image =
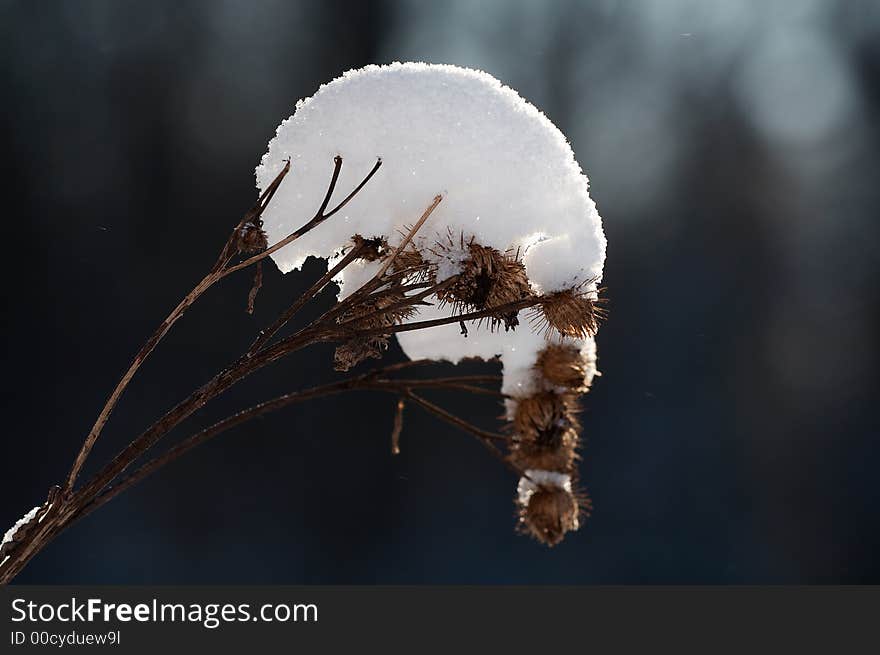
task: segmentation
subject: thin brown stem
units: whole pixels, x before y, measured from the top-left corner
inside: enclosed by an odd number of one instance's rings
[[[96,442],[116,405],[138,370],[171,328],[200,296],[217,282],[232,273],[256,263],[303,235],[333,215],[349,202],[369,181],[382,164],[380,158],[369,173],[345,199],[330,212],[324,213],[337,181],[342,162],[339,156],[334,161],[334,172],[324,201],[315,216],[298,230],[271,247],[234,266],[228,266],[229,262],[236,253],[237,235],[242,226],[249,222],[258,223],[262,214],[268,206],[290,168],[289,160],[269,186],[260,196],[257,203],[243,218],[228,239],[210,272],[193,288],[166,318],[138,352],[129,367],[115,387],[85,439],[70,469],[64,487],[65,495],[70,495],[77,479]]]
[[[367,175],[335,208],[323,215],[323,219],[330,218],[346,206],[362,189],[370,180],[382,165],[382,159],[377,157],[377,161]]]
[[[464,388],[469,391],[468,385],[459,382],[470,382],[476,384],[483,382],[498,382],[498,376],[465,376],[424,380],[403,379],[399,380],[375,379],[388,373],[420,362],[407,362],[402,365],[392,366],[345,380],[283,395],[236,413],[183,440],[161,455],[144,464],[131,474],[101,493],[76,513],[75,520],[87,515],[163,467],[175,461],[198,446],[229,430],[261,416],[301,402],[345,392],[358,390],[379,391],[405,396],[415,388],[452,390]],[[508,437],[482,430],[458,418],[459,427],[468,426],[468,431],[481,439],[509,441]],[[472,388],[486,390],[478,386]]]
[[[247,212],[227,240],[210,272],[190,291],[163,321],[138,352],[129,367],[118,382],[102,409],[80,448],[68,474],[64,487],[65,496],[70,494],[76,481],[98,438],[122,395],[141,366],[172,327],[195,301],[224,275],[224,270],[235,253],[234,248],[237,233],[245,223],[258,221],[291,168],[289,159],[285,165],[265,191],[261,194],[253,208]]]
[[[375,276],[380,279],[397,258],[400,253],[404,251],[412,239],[442,200],[442,195],[438,194],[433,200],[432,204],[424,211],[422,215],[413,227],[412,227],[398,246],[392,256],[384,263],[382,267]]]
[[[294,315],[361,254],[362,246],[356,245],[258,336],[244,356],[230,364],[154,422],[78,489],[75,485],[83,467],[112,412],[137,371],[174,324],[201,295],[225,277],[254,264],[258,266],[249,298],[249,311],[262,282],[261,261],[310,231],[344,208],[374,176],[382,164],[381,158],[344,200],[328,211],[341,174],[342,158],[337,156],[327,191],[315,215],[294,232],[272,246],[232,266],[233,258],[250,246],[242,246],[244,229],[262,229],[262,216],[290,168],[289,160],[228,238],[211,270],[181,301],[144,344],[106,402],[75,459],[63,487],[51,493],[40,520],[0,564],[0,585],[11,580],[25,565],[63,530],[159,469],[216,436],[261,415],[306,400],[353,390],[369,390],[395,394],[399,400],[392,441],[397,444],[402,428],[402,407],[407,400],[477,438],[491,453],[519,475],[524,474],[505,457],[495,444],[512,438],[481,429],[421,396],[416,390],[442,389],[506,398],[502,392],[481,385],[499,382],[499,376],[452,376],[421,380],[388,377],[392,374],[429,362],[424,360],[397,364],[349,379],[281,396],[233,415],[189,437],[122,477],[143,455],[195,412],[255,371],[312,344],[422,329],[507,314],[542,302],[540,298],[531,298],[471,313],[378,328],[358,329],[374,315],[417,306],[455,282],[454,276],[438,284],[427,280],[427,275],[416,278],[414,274],[428,270],[427,264],[407,270],[388,271],[443,199],[438,194],[378,273],[359,289],[296,333],[269,343]],[[372,308],[371,302],[390,297],[390,306],[340,322],[352,308]]]
[[[345,256],[341,261],[331,268],[305,292],[299,297],[294,302],[272,325],[262,331],[247,351],[246,357],[251,357],[259,350],[299,311],[343,270],[360,255],[364,248],[364,245],[355,245]]]
[[[345,313],[354,306],[360,303],[369,297],[375,298],[381,293],[386,293],[396,291],[396,288],[392,290],[391,286],[407,277],[407,271],[398,271],[381,279],[374,277],[364,284],[350,295],[346,297],[328,310],[318,320],[322,322],[331,322],[331,319],[335,318]],[[389,287],[382,291],[383,287]]]
[[[319,208],[316,213],[316,216],[323,216],[335,189],[342,166],[342,158],[338,155],[334,157],[334,168],[329,185],[324,198]]]
[[[332,210],[326,213],[320,211],[309,221],[280,241],[261,252],[235,265],[228,267],[221,272],[223,277],[249,266],[269,256],[307,233],[335,214],[347,204],[369,181],[380,167],[383,161],[378,158],[376,163],[369,173],[347,197]],[[331,195],[335,184],[335,179],[329,191]],[[334,167],[334,173],[338,178],[338,172]]]
[[[410,391],[404,395],[410,400],[449,423],[477,437],[487,450],[507,467],[518,475],[522,475],[522,471],[510,461],[494,444],[492,440],[500,440],[509,441],[508,437],[489,432],[481,429]]]
[[[405,403],[404,397],[398,397],[395,410],[394,421],[391,436],[391,455],[399,455],[401,451],[400,448],[400,438],[403,430]]]
[[[423,321],[418,321],[383,327],[360,329],[349,328],[343,329],[334,337],[338,339],[343,339],[411,331],[491,317],[504,313],[518,310],[540,304],[540,298],[534,297],[505,304],[484,310]],[[344,328],[345,324],[341,324],[339,328]]]
[[[68,474],[65,485],[65,492],[70,492],[83,466],[109,418],[123,393],[141,366],[171,328],[202,293],[215,282],[215,274],[210,274],[194,287],[160,325],[138,352],[129,367],[115,387],[98,416],[93,426],[84,441]]]
[[[353,324],[363,324],[367,323],[372,319],[380,315],[386,315],[391,314],[397,310],[417,305],[426,298],[450,286],[455,283],[457,277],[452,277],[440,283],[432,285],[416,294],[408,296],[401,300],[381,309],[340,322],[339,325],[342,326]],[[400,288],[394,287],[388,290],[389,294],[396,294],[400,292]],[[370,296],[371,297],[381,295],[378,293]]]
[[[78,504],[98,493],[171,430],[206,404],[255,371],[297,350],[322,340],[319,333],[312,331],[306,331],[283,340],[263,350],[251,358],[244,358],[222,371],[170,410],[119,453],[74,495],[74,502]]]

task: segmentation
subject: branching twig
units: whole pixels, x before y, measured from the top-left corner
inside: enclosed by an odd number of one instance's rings
[[[234,266],[229,266],[229,262],[237,252],[237,243],[239,232],[246,223],[257,223],[290,169],[289,160],[273,181],[261,195],[254,207],[249,211],[232,232],[210,272],[184,298],[162,323],[137,354],[129,368],[117,384],[85,440],[73,463],[65,484],[65,495],[70,494],[81,470],[110,415],[137,371],[174,324],[199,297],[217,282],[232,273],[256,263],[305,234],[344,207],[364,186],[382,165],[379,158],[373,168],[355,189],[332,211],[325,213],[326,207],[335,188],[343,158],[337,156],[334,161],[334,171],[325,199],[315,216],[300,228],[269,248]]]
[[[447,422],[477,437],[490,453],[505,464],[508,468],[519,476],[523,476],[524,472],[515,466],[495,445],[492,441],[497,440],[509,441],[508,437],[489,432],[476,427],[451,413],[408,390],[406,397],[420,406]]]
[[[364,247],[363,245],[356,245],[334,266],[330,269],[292,304],[272,325],[262,331],[246,353],[250,357],[263,347],[283,326],[287,324],[294,315],[313,298],[345,268],[360,255]]]
[[[371,170],[352,192],[331,211],[325,213],[326,205],[335,188],[342,162],[342,158],[338,156],[334,159],[335,165],[333,177],[323,204],[314,217],[294,232],[265,250],[236,265],[226,268],[223,272],[223,277],[249,266],[265,258],[301,237],[334,215],[350,202],[354,197],[369,181],[381,166],[382,162],[380,157]]]
[[[405,250],[414,236],[421,228],[442,200],[442,195],[437,195],[430,206],[426,210],[397,247],[394,253],[383,265],[375,277],[381,278],[397,259],[400,253]]]
[[[243,244],[241,235],[262,229],[262,215],[290,169],[289,161],[230,234],[210,272],[183,298],[146,342],[112,392],[83,443],[61,488],[53,488],[37,523],[30,527],[0,564],[0,585],[11,580],[34,555],[70,525],[169,463],[216,436],[251,419],[298,402],[351,390],[370,390],[395,394],[399,400],[392,441],[395,449],[402,429],[402,406],[407,400],[476,437],[490,452],[518,474],[522,474],[494,444],[508,442],[511,438],[479,428],[419,395],[415,390],[444,389],[504,398],[504,393],[479,385],[498,382],[499,376],[454,376],[423,380],[395,378],[392,374],[429,363],[425,360],[404,362],[341,381],[281,396],[233,415],[181,441],[120,480],[130,467],[189,416],[255,371],[312,344],[380,336],[513,313],[541,302],[539,298],[529,298],[495,307],[437,319],[371,327],[383,321],[369,322],[382,314],[404,316],[406,309],[427,304],[427,299],[457,282],[456,275],[439,283],[415,276],[425,271],[425,266],[393,271],[392,266],[443,198],[438,195],[373,278],[314,321],[292,334],[269,343],[300,309],[363,253],[364,243],[357,243],[255,339],[248,351],[172,408],[126,446],[83,485],[75,486],[83,467],[117,403],[138,370],[175,323],[199,297],[219,281],[237,271],[256,264],[326,221],[348,204],[380,169],[381,159],[343,200],[328,211],[342,168],[342,158],[337,156],[326,194],[314,216],[286,238],[234,265],[232,261],[242,253],[255,252],[250,243]],[[248,300],[249,312],[262,279],[259,267]]]
[[[289,393],[238,412],[181,441],[161,455],[144,464],[135,471],[97,496],[77,513],[76,519],[85,516],[163,467],[175,461],[192,450],[224,432],[267,414],[302,402],[349,391],[361,390],[386,392],[406,396],[415,388],[452,390],[457,389],[490,391],[481,387],[470,386],[485,382],[499,382],[499,376],[466,376],[423,380],[403,379],[396,380],[376,379],[403,367],[391,366],[345,380],[301,391]],[[456,424],[482,439],[509,441],[508,437],[479,429],[460,418]],[[404,364],[419,364],[423,362],[408,362]]]

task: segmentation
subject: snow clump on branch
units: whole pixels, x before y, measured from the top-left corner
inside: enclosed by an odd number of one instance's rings
[[[411,278],[443,286],[418,305],[390,318],[398,324],[444,318],[471,312],[489,312],[481,320],[396,333],[400,345],[409,358],[457,361],[471,357],[502,360],[508,421],[514,437],[509,458],[523,473],[517,498],[522,529],[545,543],[556,544],[566,531],[578,528],[577,510],[589,509],[589,501],[572,489],[580,427],[575,416],[578,395],[586,391],[597,372],[594,336],[601,313],[598,295],[607,247],[601,220],[588,189],[588,182],[565,136],[542,112],[487,73],[449,65],[397,63],[349,71],[297,103],[294,115],[283,121],[256,171],[258,188],[265,191],[289,160],[292,174],[261,217],[270,245],[292,234],[322,204],[335,157],[342,157],[338,189],[353,189],[379,159],[382,165],[367,185],[335,216],[271,255],[284,273],[299,268],[310,255],[337,261],[359,239],[377,244],[370,257],[359,257],[337,276],[343,298],[353,293],[391,262],[394,271],[413,271]],[[380,335],[347,344],[337,351],[337,366],[344,371],[366,357],[378,357],[388,341]],[[400,243],[438,195],[439,203],[405,248]],[[366,326],[382,326],[379,316]]]

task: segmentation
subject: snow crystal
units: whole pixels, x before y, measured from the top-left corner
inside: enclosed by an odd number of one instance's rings
[[[520,478],[518,485],[518,499],[521,504],[527,505],[533,493],[541,486],[556,487],[570,492],[572,488],[570,475],[550,471],[534,469],[530,469],[525,471],[526,476]]]
[[[6,532],[0,545],[0,549],[1,547],[13,541],[17,532],[25,525],[32,521],[39,511],[42,506],[35,507],[27,513],[20,519],[8,530]],[[11,556],[6,556],[0,564],[1,565],[5,563],[9,558]]]
[[[292,169],[262,217],[270,243],[278,242],[312,217],[326,193],[336,154],[344,159],[331,207],[353,189],[381,157],[381,169],[340,214],[271,256],[284,273],[300,267],[308,256],[330,257],[357,232],[365,237],[384,236],[394,245],[439,194],[444,198],[419,233],[415,244],[423,246],[448,235],[472,236],[480,245],[521,252],[527,275],[537,292],[552,292],[584,283],[587,290],[601,280],[606,243],[599,215],[588,191],[588,183],[565,137],[544,114],[487,73],[453,66],[418,63],[396,63],[350,71],[320,88],[313,97],[298,102],[293,116],[283,121],[256,171],[258,187],[264,190],[290,158]],[[464,339],[457,324],[398,334],[407,356],[457,361],[466,357],[491,358],[500,355],[504,364],[504,392],[524,396],[530,388],[535,356],[546,342],[525,323],[512,332],[496,331],[469,325],[470,336]],[[356,263],[340,275],[344,295],[355,291],[378,267]],[[452,250],[437,261],[440,280],[459,272],[461,255]],[[412,321],[448,316],[451,308],[424,307]]]
[[[420,245],[419,250],[422,254],[424,260],[432,264],[436,270],[436,281],[439,283],[444,281],[453,276],[462,272],[464,264],[470,255],[470,251],[466,248],[457,246],[453,248],[436,249],[432,249],[425,236],[420,236],[415,242]]]
[[[13,541],[15,535],[20,528],[30,522],[41,508],[41,506],[35,507],[27,513],[20,519],[8,530],[6,532],[0,545],[1,546]]]

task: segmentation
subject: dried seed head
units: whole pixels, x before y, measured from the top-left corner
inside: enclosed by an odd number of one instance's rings
[[[576,400],[572,394],[557,394],[550,392],[545,392],[518,400],[510,428],[514,433],[514,439],[510,447],[510,461],[519,468],[561,471],[572,471],[578,457],[576,451],[580,442],[579,431],[580,427],[576,417],[577,407]]]
[[[383,311],[406,299],[405,294],[401,292],[384,295],[377,299],[363,302],[341,316],[339,322],[353,321],[348,326],[357,329],[370,329],[393,326],[402,322],[414,314],[415,310],[411,304],[386,311]],[[334,356],[334,368],[338,371],[347,371],[367,358],[379,359],[388,346],[390,335],[381,334],[362,337],[354,337],[337,347]]]
[[[235,242],[238,252],[244,254],[254,254],[264,251],[268,246],[268,239],[266,234],[262,227],[262,221],[258,219],[257,222],[247,222],[243,224],[238,228]]]
[[[364,360],[369,358],[380,359],[388,344],[388,338],[380,337],[359,338],[351,339],[340,345],[334,350],[334,370],[344,372],[349,370]]]
[[[585,338],[594,336],[598,329],[600,320],[604,319],[605,311],[601,306],[602,300],[598,298],[596,292],[585,292],[578,289],[573,289],[553,293],[543,297],[540,303],[532,314],[533,322],[543,326],[543,330],[555,329],[560,335],[577,338]]]
[[[542,392],[531,396],[517,400],[512,426],[516,434],[522,438],[535,442],[552,444],[560,441],[566,430],[578,431],[580,427],[576,415],[579,410],[576,394],[558,394],[550,392]]]
[[[570,344],[548,344],[539,354],[535,365],[538,372],[551,386],[564,387],[573,391],[585,391],[589,385],[588,376],[591,380],[595,367],[595,362],[588,359],[580,349]]]
[[[580,501],[572,491],[570,476],[543,470],[527,470],[526,475],[519,481],[517,503],[519,511],[519,529],[548,546],[553,546],[561,542],[567,532],[577,530],[579,526]],[[584,499],[583,504],[586,511],[589,507],[589,501]]]
[[[523,507],[520,514],[520,521],[523,527],[537,540],[549,546],[553,546],[561,542],[567,532],[577,530],[579,526],[578,517],[578,505],[571,492],[556,488],[541,488],[532,494],[527,506]]]
[[[412,247],[408,247],[399,251],[391,267],[392,271],[396,273],[403,271],[407,271],[406,280],[412,282],[420,282],[429,281],[435,279],[435,270],[424,259],[419,251]]]
[[[579,436],[576,430],[570,429],[561,429],[544,440],[533,440],[519,436],[511,443],[509,456],[512,463],[519,469],[535,468],[539,469],[561,471],[573,471],[576,462],[579,458],[577,451],[579,444]]]
[[[371,262],[383,259],[388,255],[388,245],[386,239],[382,237],[365,238],[359,234],[355,234],[352,238],[355,247],[361,249],[357,258],[366,261]]]
[[[448,257],[450,253],[459,252],[461,270],[454,284],[437,294],[443,304],[452,304],[457,312],[480,311],[502,306],[531,297],[532,293],[524,266],[515,253],[503,253],[493,248],[480,245],[471,240],[467,241],[461,235],[459,246],[455,245],[450,234],[446,241],[438,243],[432,252],[439,257]],[[493,329],[502,323],[507,330],[518,325],[517,311],[505,310],[490,318],[489,322]]]

